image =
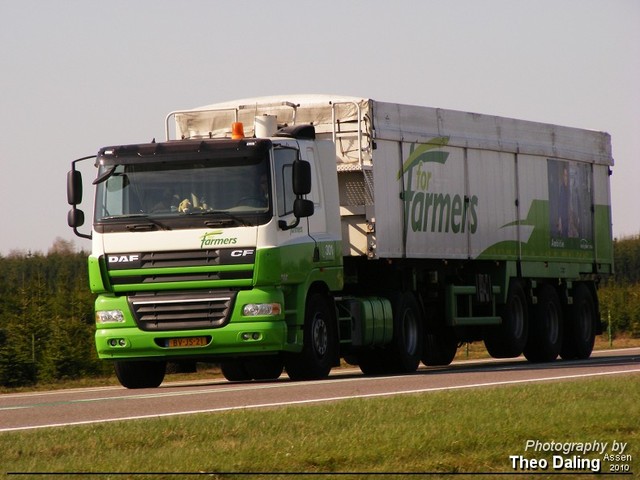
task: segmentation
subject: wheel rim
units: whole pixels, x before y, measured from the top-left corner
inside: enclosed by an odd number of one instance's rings
[[[320,357],[324,356],[327,352],[328,348],[328,330],[327,325],[324,319],[319,314],[314,317],[312,332],[312,341],[316,354]]]

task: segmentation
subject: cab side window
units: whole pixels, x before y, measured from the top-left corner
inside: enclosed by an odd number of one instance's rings
[[[277,194],[277,211],[279,216],[285,216],[293,213],[293,206],[295,198],[292,179],[293,163],[297,157],[297,151],[292,149],[284,148],[275,151],[276,180]]]

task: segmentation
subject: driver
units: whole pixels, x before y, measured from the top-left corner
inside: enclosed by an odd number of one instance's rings
[[[196,211],[207,211],[208,207],[204,200],[200,202],[195,194],[192,194],[191,197],[193,201],[188,198],[183,199],[179,204],[177,209],[179,213],[190,213]]]

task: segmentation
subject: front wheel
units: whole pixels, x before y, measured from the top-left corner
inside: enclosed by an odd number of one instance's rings
[[[117,361],[115,364],[115,373],[121,385],[129,389],[154,388],[158,387],[164,379],[166,368],[166,362],[162,361]]]
[[[332,367],[337,357],[338,346],[334,314],[331,301],[329,297],[320,293],[311,293],[307,299],[305,313],[305,320],[303,328],[303,347],[301,353],[289,354],[285,357],[285,368],[291,380],[306,380],[326,378],[329,374]]]
[[[221,362],[220,366],[223,376],[229,381],[249,381],[253,379],[247,370],[244,360],[238,359],[233,359]]]
[[[247,358],[245,361],[245,368],[248,373],[253,379],[258,381],[278,379],[282,373],[283,369],[283,363],[282,359],[278,354],[273,356],[264,356]]]

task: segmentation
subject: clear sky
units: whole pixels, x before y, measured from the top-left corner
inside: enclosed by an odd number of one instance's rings
[[[611,185],[615,237],[640,234],[637,194],[640,189],[640,0],[249,0],[227,1],[201,0],[59,0],[0,0],[0,241],[1,256],[16,251],[46,253],[57,237],[74,241],[77,248],[90,249],[89,243],[74,236],[66,223],[66,173],[73,159],[96,153],[100,146],[164,139],[164,118],[168,112],[232,99],[273,94],[326,93],[499,115],[604,131],[612,134],[615,165]]]

